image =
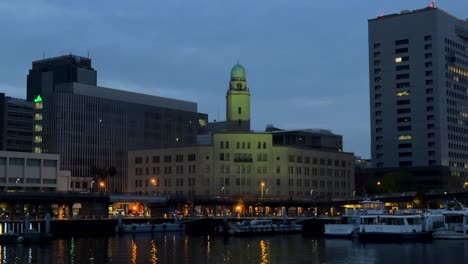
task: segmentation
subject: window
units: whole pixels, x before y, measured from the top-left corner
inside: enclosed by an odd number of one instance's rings
[[[400,154],[399,152],[399,157],[411,157],[412,156],[412,152],[401,152]]]
[[[400,114],[411,113],[411,109],[409,108],[403,108],[401,109],[397,109],[397,114]]]
[[[412,166],[412,162],[410,161],[401,161],[400,163],[399,161],[399,166],[401,167],[405,167]]]
[[[160,157],[158,156],[153,156],[152,158],[152,162],[155,163],[159,163],[160,161]]]
[[[432,49],[432,45],[430,44],[426,44],[425,46],[425,50]]]
[[[426,97],[426,102],[431,103],[429,102],[433,102],[434,98],[433,100],[433,97],[428,97],[427,99]]]
[[[432,67],[432,62],[426,62],[425,65],[425,67]]]
[[[171,162],[171,155],[165,155],[164,158],[164,162]]]
[[[432,58],[432,53],[426,53],[425,56],[426,59],[431,58]]]
[[[379,74],[383,71],[380,69],[375,69],[374,72],[374,74]]]
[[[397,81],[399,79],[403,79],[410,78],[410,74],[397,74],[396,77]]]
[[[425,42],[426,41],[428,41],[432,40],[432,39],[431,35],[428,35],[424,37]]]
[[[396,66],[396,71],[407,70],[411,69],[410,68],[410,66],[408,65],[403,65],[399,66]]]
[[[373,88],[377,91],[380,90],[382,88],[381,85],[377,85]]]
[[[374,49],[378,48],[382,45],[379,43],[375,43],[374,45]]]
[[[176,155],[176,162],[183,162],[183,157],[185,156],[181,155]]]
[[[432,76],[432,71],[426,71],[425,74],[425,76]]]
[[[411,126],[399,126],[398,129],[398,131],[407,131],[411,130]]]
[[[412,143],[405,143],[403,144],[398,144],[398,148],[412,148]]]
[[[401,117],[397,119],[398,123],[409,122],[411,122],[411,117]]]
[[[397,40],[395,41],[395,45],[401,45],[408,44],[409,42],[409,40],[407,39],[400,39],[402,40]]]
[[[241,107],[238,107],[238,114],[241,114]]]
[[[397,83],[397,88],[405,88],[410,87],[410,83],[408,82],[404,82],[402,83]]]
[[[406,96],[410,96],[410,92],[408,91],[400,91],[402,92],[398,92],[397,91],[396,96],[401,97]]]
[[[405,105],[410,104],[410,100],[398,100],[397,103],[397,105]]]
[[[426,94],[432,94],[433,93],[433,89],[431,88],[427,89],[426,90]]]
[[[374,52],[374,57],[376,57],[380,56],[381,53],[379,52]]]
[[[434,107],[432,106],[428,106],[427,108],[426,106],[426,111],[433,111],[434,109]]]
[[[375,94],[374,98],[375,96],[375,100],[376,99],[382,98],[380,97],[383,95],[379,94]]]
[[[396,49],[395,52],[396,54],[403,53],[407,53],[408,52],[408,48],[398,48],[400,49]]]
[[[427,129],[434,129],[434,124],[428,124],[427,127]]]
[[[374,82],[379,83],[383,80],[382,79],[381,77],[376,77],[375,79],[374,77]]]
[[[426,80],[425,83],[427,85],[432,85],[433,84],[433,80]]]
[[[398,136],[398,140],[402,140],[400,141],[407,140],[411,140],[412,138],[412,136],[408,134],[406,135],[402,135]]]

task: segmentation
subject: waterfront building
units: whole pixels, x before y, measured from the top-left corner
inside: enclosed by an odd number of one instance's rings
[[[70,172],[61,170],[60,165],[60,156],[56,154],[46,154],[6,151],[0,151],[0,188],[4,191],[34,191],[38,192],[63,191],[68,191],[70,188]]]
[[[0,93],[0,150],[11,151],[32,152],[33,144],[33,104],[24,100],[15,98],[7,97],[4,93]]]
[[[369,38],[369,69],[371,124],[371,148],[373,165],[376,170],[382,169],[384,174],[394,168],[399,170],[403,169],[411,173],[424,171],[420,183],[428,183],[434,188],[445,188],[449,180],[440,178],[447,174],[438,172],[445,171],[444,167],[449,168],[451,177],[457,178],[459,188],[468,178],[468,102],[467,98],[468,84],[468,21],[460,19],[432,5],[426,8],[412,11],[405,10],[400,13],[380,16],[368,21]],[[422,179],[432,167],[434,171],[429,179]]]
[[[208,115],[198,113],[196,103],[97,86],[97,72],[92,68],[91,59],[73,55],[57,57],[34,61],[27,77],[27,100],[34,103],[34,153],[57,153],[61,155],[61,168],[71,171],[72,180],[71,184],[72,190],[88,190],[97,186],[96,181],[99,177],[99,187],[101,191],[122,192],[126,191],[127,156],[128,150],[196,144],[197,134],[205,133]]]
[[[294,199],[327,199],[352,197],[354,189],[354,155],[342,151],[342,137],[325,130],[285,130],[277,129],[273,131],[259,132],[250,132],[250,99],[245,76],[245,68],[238,64],[232,68],[230,83],[226,98],[227,111],[226,115],[227,123],[226,132],[217,131],[203,138],[203,145],[189,145],[171,148],[156,148],[148,150],[134,150],[129,152],[127,187],[133,192],[164,194],[178,197],[209,196],[234,196]]]

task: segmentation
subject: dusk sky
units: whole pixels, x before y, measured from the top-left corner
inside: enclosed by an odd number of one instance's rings
[[[366,158],[370,157],[370,142],[367,33],[367,20],[378,15],[423,8],[430,4],[431,0],[238,0],[234,1],[216,0],[88,1],[38,0],[1,0],[0,5],[0,32],[1,38],[0,91],[11,97],[26,98],[26,76],[33,60],[51,57],[72,53],[86,57],[89,52],[98,75],[98,85],[125,90],[197,102],[199,111],[208,114],[210,120],[225,120],[225,96],[228,85],[230,70],[237,60],[246,68],[248,85],[251,91],[252,129],[263,131],[267,123],[287,129],[317,128],[328,129],[344,136],[344,150]],[[468,0],[446,0],[437,2],[437,6],[460,18],[468,18]]]

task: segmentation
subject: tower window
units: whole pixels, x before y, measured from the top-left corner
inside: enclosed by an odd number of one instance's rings
[[[241,83],[237,83],[236,85],[238,89],[242,89],[242,84]]]
[[[241,107],[238,107],[238,114],[241,114]]]

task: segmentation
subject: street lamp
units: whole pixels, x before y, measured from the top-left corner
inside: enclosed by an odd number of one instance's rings
[[[265,185],[266,184],[262,181],[260,185],[261,185],[261,198],[263,198],[263,190]]]
[[[465,181],[464,184],[464,188],[467,188],[468,186],[468,181]]]
[[[99,184],[100,187],[102,191],[105,191],[105,184],[102,180]]]
[[[93,179],[91,182],[91,190],[93,193],[93,186],[95,182]]]
[[[156,181],[155,179],[151,179],[152,186],[153,190],[153,195],[155,193],[155,189]]]

